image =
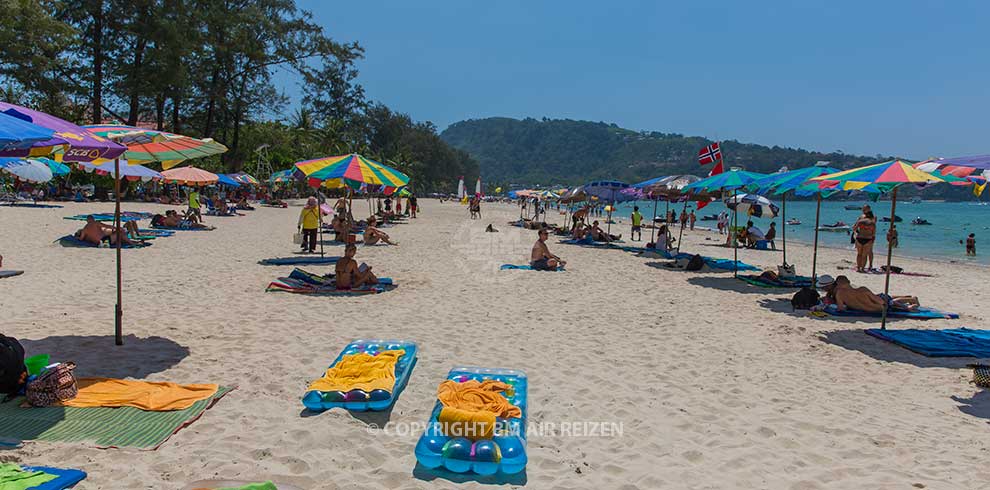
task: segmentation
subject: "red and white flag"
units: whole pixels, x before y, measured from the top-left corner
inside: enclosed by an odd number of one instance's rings
[[[722,160],[719,160],[709,173],[709,176],[720,174],[724,172],[724,169]]]
[[[706,165],[714,162],[718,162],[722,160],[720,147],[718,142],[717,142],[699,150],[698,156],[699,164],[702,165]]]

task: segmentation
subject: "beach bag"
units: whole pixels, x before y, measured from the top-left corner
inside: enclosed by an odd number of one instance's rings
[[[807,287],[804,287],[796,293],[795,293],[791,300],[793,310],[802,309],[810,309],[818,304],[820,299],[819,292],[815,289]]]
[[[783,265],[778,266],[778,276],[782,278],[790,278],[796,276],[795,269],[794,265],[783,264]]]
[[[697,254],[692,256],[686,265],[685,268],[686,271],[698,271],[702,269],[705,264],[703,257]]]
[[[28,402],[34,407],[44,407],[51,406],[59,402],[67,401],[76,397],[78,390],[75,377],[73,371],[76,366],[74,362],[65,362],[45,371],[27,386],[26,394]]]
[[[0,395],[3,395],[3,402],[17,394],[27,375],[24,359],[25,352],[21,344],[16,339],[0,334]]]
[[[292,238],[293,244],[300,245],[303,243],[303,237],[302,233],[294,233]]]
[[[159,214],[155,214],[152,218],[150,223],[154,226],[163,226],[165,217],[163,215]]]
[[[970,364],[967,366],[974,370],[973,377],[973,382],[976,386],[984,388],[990,388],[990,366],[983,364]]]

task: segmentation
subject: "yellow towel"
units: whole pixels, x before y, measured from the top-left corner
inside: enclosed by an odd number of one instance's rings
[[[77,379],[78,394],[74,399],[61,403],[65,406],[82,408],[99,407],[132,407],[148,411],[165,411],[180,410],[190,407],[196,402],[214,396],[219,386],[215,384],[199,384],[181,385],[169,382],[153,382],[94,377]]]
[[[391,392],[395,383],[395,366],[399,358],[406,353],[403,349],[383,351],[374,356],[364,353],[345,355],[337,364],[326,371],[323,377],[312,382],[306,391],[339,391],[346,392],[351,390],[358,389],[368,392],[379,389]]]
[[[448,407],[443,407],[438,417],[443,433],[451,437],[464,437],[473,440],[488,439],[493,438],[496,421],[496,415],[488,411],[471,411]]]
[[[472,412],[488,411],[501,418],[512,418],[521,416],[521,411],[518,407],[511,405],[502,392],[512,392],[512,387],[505,383],[494,380],[486,380],[482,382],[471,380],[461,383],[451,380],[447,380],[438,385],[437,396],[444,407],[455,408]]]

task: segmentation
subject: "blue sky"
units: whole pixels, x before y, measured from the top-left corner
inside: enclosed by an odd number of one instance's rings
[[[300,0],[300,4],[338,41],[358,41],[366,50],[359,79],[369,97],[420,120],[431,120],[441,129],[461,119],[497,116],[566,118],[612,122],[631,129],[664,131],[765,144],[862,154],[882,153],[912,158],[990,153],[990,120],[985,116],[990,99],[990,65],[987,61],[985,22],[990,16],[990,2],[982,1],[710,1],[481,1],[461,0],[379,1]]]

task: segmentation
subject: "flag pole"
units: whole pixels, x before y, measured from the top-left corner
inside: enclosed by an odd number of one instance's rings
[[[884,294],[888,298],[890,297],[889,293],[889,289],[891,269],[891,263],[893,243],[891,240],[888,240],[887,266],[886,268]],[[894,226],[896,214],[897,187],[895,187],[892,193],[891,216],[890,223],[890,227]],[[885,299],[882,311],[882,318],[881,329],[884,331],[886,324],[888,309],[888,301]]]

